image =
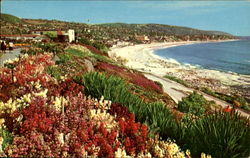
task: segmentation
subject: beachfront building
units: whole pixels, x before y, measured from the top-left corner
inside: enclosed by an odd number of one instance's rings
[[[138,36],[140,35],[136,35],[135,38],[135,39],[144,43],[146,43],[150,42],[150,38],[149,40],[148,36],[142,35]]]
[[[71,42],[75,41],[75,31],[72,29],[70,29],[66,31],[62,30],[35,30],[31,31],[31,34],[34,35],[46,35],[50,37],[56,38],[57,39],[61,42],[67,42],[65,41]]]

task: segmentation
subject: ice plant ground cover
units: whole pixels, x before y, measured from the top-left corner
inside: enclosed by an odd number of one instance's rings
[[[249,155],[250,151],[249,147],[250,131],[249,120],[243,119],[233,112],[229,113],[216,112],[216,113],[209,115],[204,114],[198,117],[189,112],[183,116],[181,120],[176,121],[171,111],[162,102],[146,102],[129,90],[130,84],[126,77],[122,78],[110,75],[112,64],[103,64],[102,67],[110,68],[108,74],[104,73],[83,73],[75,77],[66,76],[52,75],[55,71],[48,68],[59,68],[52,60],[53,55],[48,53],[30,53],[36,55],[24,55],[12,61],[8,61],[0,71],[0,150],[1,156],[23,157],[24,156],[32,157],[36,156],[45,157],[83,157],[87,156],[102,157],[197,157],[211,157],[201,153],[203,152],[216,157],[245,157]],[[95,57],[99,62],[105,58],[90,53],[91,57]],[[74,50],[70,53],[79,57],[83,57],[81,53]],[[128,71],[115,65],[114,69],[122,70],[126,73]],[[140,81],[141,77],[137,83],[144,83],[145,80]],[[181,145],[182,152],[177,144]],[[77,50],[79,46],[73,46]]]
[[[160,140],[156,137],[149,137],[148,128],[145,124],[142,124],[135,121],[135,115],[129,112],[126,107],[113,103],[102,98],[99,100],[84,96],[84,87],[76,83],[71,79],[57,80],[48,75],[45,70],[48,66],[53,65],[52,58],[52,54],[46,54],[33,55],[29,56],[25,55],[13,61],[9,61],[7,64],[11,64],[12,68],[1,68],[0,75],[1,96],[0,109],[0,150],[1,156],[18,157],[83,157],[87,156],[102,157],[190,157],[190,151],[182,152],[178,146],[173,142]]]

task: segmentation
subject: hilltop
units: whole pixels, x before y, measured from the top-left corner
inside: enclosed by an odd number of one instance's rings
[[[147,36],[150,42],[157,41],[155,42],[174,41],[183,41],[190,40],[194,41],[209,40],[218,40],[231,39],[235,37],[230,34],[224,32],[214,31],[207,31],[201,30],[185,27],[166,25],[160,24],[133,24],[117,23],[95,24],[78,23],[74,22],[68,22],[56,20],[30,19],[24,19],[16,17],[12,15],[5,14],[1,14],[1,34],[29,34],[30,31],[39,29],[43,30],[74,29],[79,39],[81,39],[93,41],[97,41],[106,45],[111,46],[119,41],[121,42],[142,43],[142,41],[138,40],[137,36]]]

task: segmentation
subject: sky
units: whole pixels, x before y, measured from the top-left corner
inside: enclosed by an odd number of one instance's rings
[[[129,1],[122,0],[116,1],[109,1],[105,0],[101,1],[85,0],[86,1],[77,0],[79,1],[59,0],[55,1],[51,0],[44,1],[40,0],[3,0],[1,6],[1,12],[11,14],[22,18],[43,19],[53,19],[74,22],[89,23],[93,24],[100,23],[112,23],[116,22],[133,23],[138,23],[142,24],[151,23],[165,24],[190,27],[205,30],[213,30],[222,31],[241,36],[250,36],[250,0],[242,1],[197,1],[179,1],[181,0],[169,1],[162,0],[154,1],[137,1],[139,0]]]

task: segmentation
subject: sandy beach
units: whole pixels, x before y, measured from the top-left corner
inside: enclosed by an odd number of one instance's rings
[[[250,86],[250,75],[241,75],[234,73],[229,73],[199,68],[191,65],[183,65],[172,59],[165,59],[152,53],[157,49],[167,48],[177,46],[190,44],[201,43],[203,42],[191,41],[186,41],[184,42],[175,42],[159,43],[143,44],[131,46],[112,48],[109,54],[113,59],[117,60],[122,58],[125,62],[124,63],[127,67],[135,69],[143,72],[147,72],[162,77],[167,74],[172,75],[186,81],[193,87],[208,87],[212,89],[220,92],[229,93],[229,87],[232,86],[246,86],[246,87]],[[208,41],[211,42],[225,42],[223,41]]]

